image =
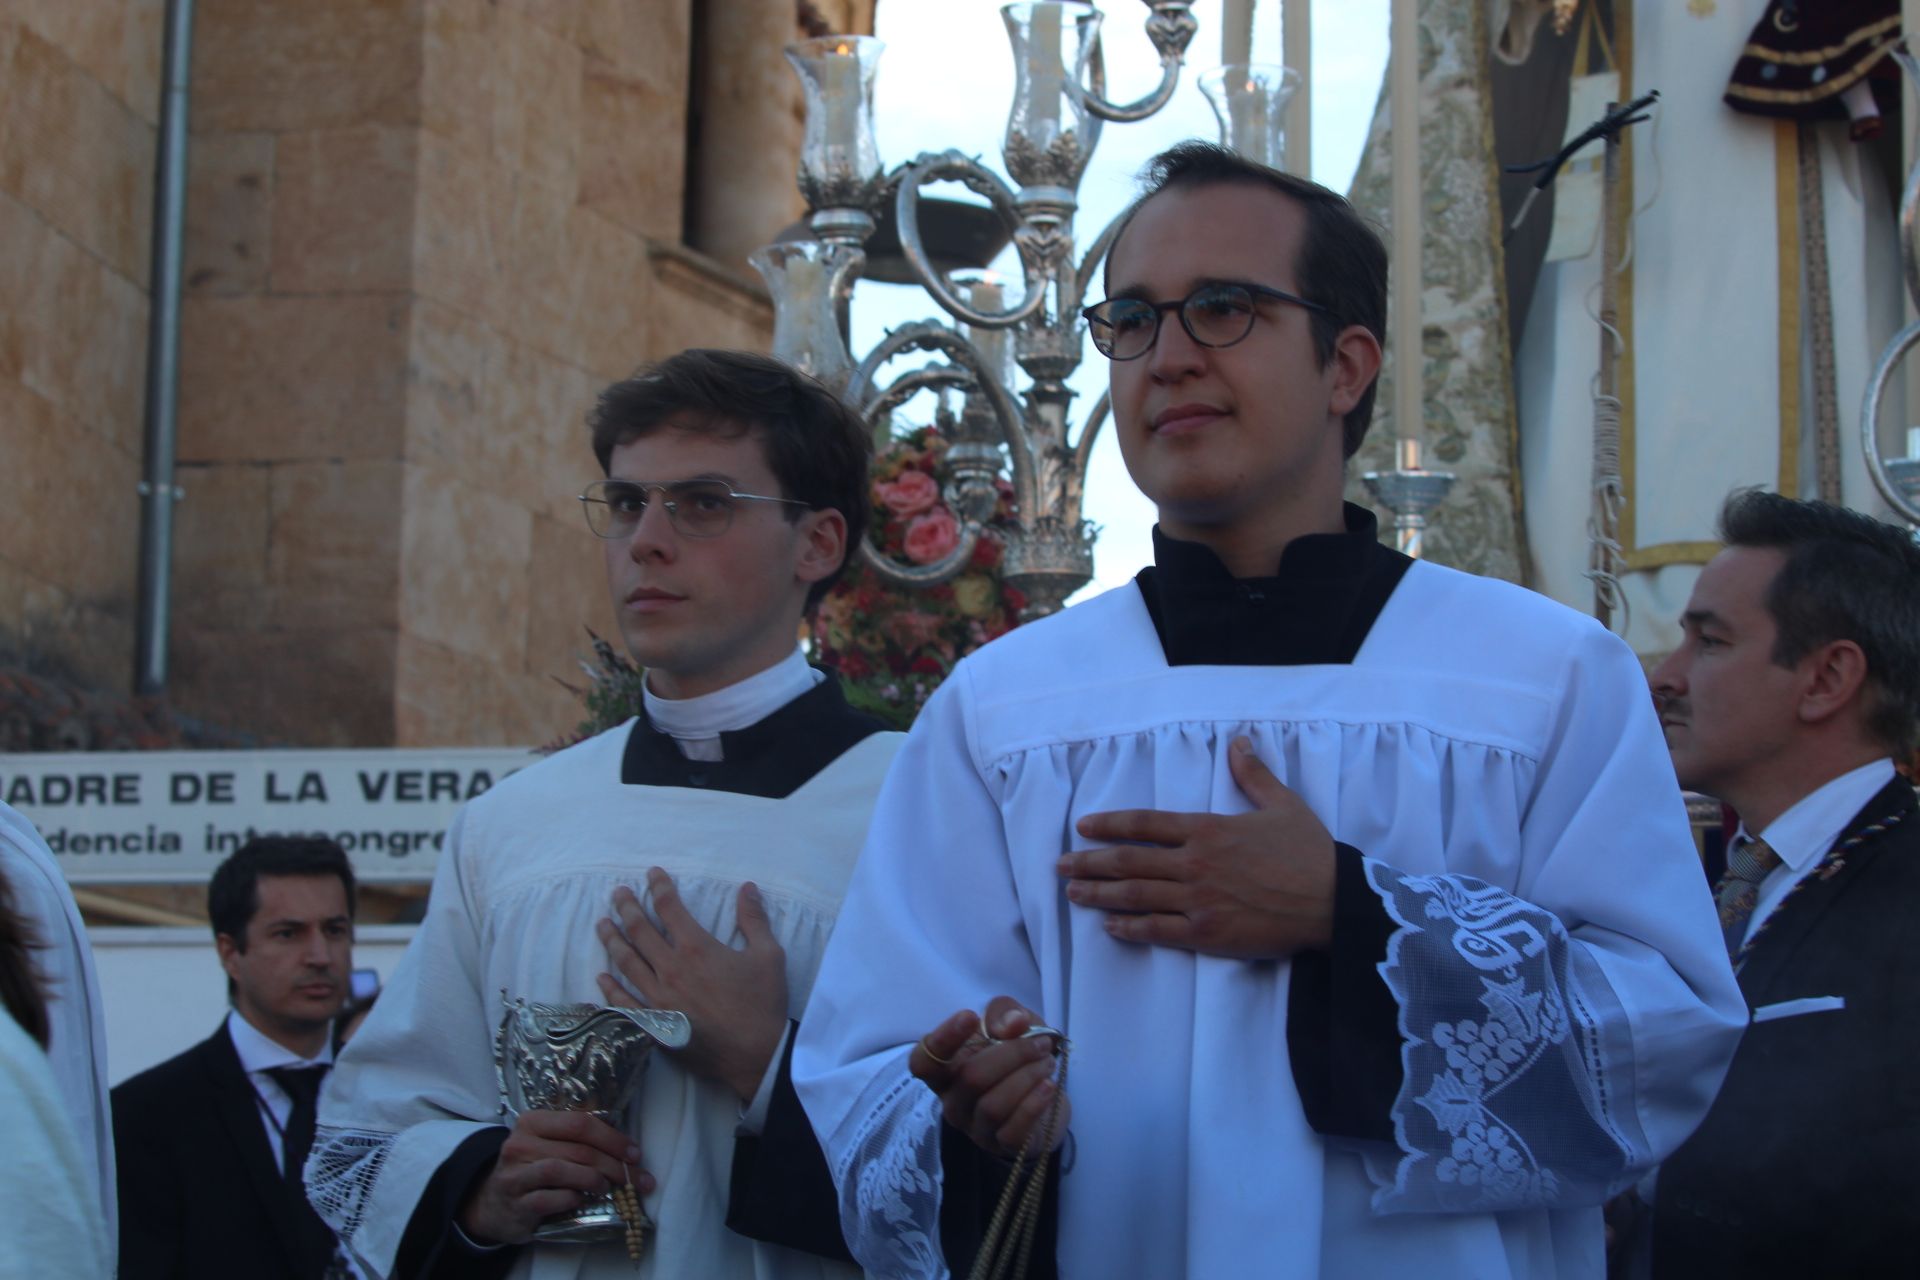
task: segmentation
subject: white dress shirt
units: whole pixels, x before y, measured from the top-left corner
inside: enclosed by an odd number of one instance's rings
[[[1893,764],[1883,757],[1830,780],[1793,804],[1763,830],[1760,837],[1782,860],[1762,881],[1743,942],[1750,938],[1807,873],[1811,872],[1831,849],[1849,822],[1894,776]],[[1735,834],[1733,844],[1751,837],[1743,823]]]
[[[317,1056],[305,1058],[268,1037],[234,1010],[227,1019],[227,1029],[242,1066],[255,1092],[256,1101],[276,1169],[284,1164],[283,1134],[290,1116],[292,1100],[268,1071],[284,1067],[332,1066],[333,1056],[330,1032]]]

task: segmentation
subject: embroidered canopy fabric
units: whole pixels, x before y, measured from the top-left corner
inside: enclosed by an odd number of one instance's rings
[[[1626,647],[1589,620],[1518,588],[1416,562],[1393,592],[1351,664],[1169,667],[1139,591],[1128,585],[1001,640],[964,662],[927,707],[889,777],[797,1043],[793,1075],[840,1186],[847,1240],[874,1275],[940,1276],[938,1105],[905,1068],[910,1044],[949,1013],[1009,993],[1072,1038],[1073,1153],[1061,1180],[1059,1260],[1063,1275],[1548,1277],[1599,1273],[1601,1199],[1679,1143],[1707,1108],[1744,1020],[1640,668]],[[1248,807],[1228,773],[1227,746],[1240,733],[1343,842],[1366,854],[1366,878],[1394,923],[1381,971],[1397,1004],[1404,1082],[1388,1109],[1396,1144],[1326,1140],[1309,1126],[1289,1058],[1290,963],[1233,961],[1113,941],[1096,913],[1068,904],[1054,866],[1083,814],[1130,807],[1235,813]]]
[[[622,783],[622,760],[631,725],[623,725],[531,766],[463,809],[438,866],[427,918],[369,1018],[335,1068],[322,1104],[320,1132],[306,1174],[315,1207],[375,1274],[389,1275],[407,1223],[433,1175],[464,1140],[503,1121],[491,1045],[503,1012],[501,993],[549,1003],[603,1002],[595,979],[608,965],[592,924],[608,914],[615,886],[643,887],[647,866],[659,865],[673,876],[688,912],[719,939],[736,939],[735,896],[742,880],[755,881],[786,956],[790,1011],[798,1017],[817,969],[879,780],[901,738],[879,733],[858,743],[784,799]],[[659,1187],[643,1204],[659,1227],[637,1271],[641,1277],[742,1276],[804,1280],[854,1274],[846,1265],[758,1243],[726,1230],[728,1180],[740,1104],[721,1086],[693,1078],[658,1053],[649,1064],[632,1126]],[[631,1277],[636,1271],[619,1244],[525,1248],[512,1274],[518,1277]]]

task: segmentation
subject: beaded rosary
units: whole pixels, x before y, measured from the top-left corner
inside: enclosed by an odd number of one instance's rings
[[[644,1217],[642,1213],[638,1194],[632,1180],[632,1171],[629,1167],[626,1171],[627,1180],[624,1186],[617,1186],[612,1189],[611,1196],[614,1207],[625,1225],[625,1245],[627,1253],[638,1269],[645,1243]]]
[[[1037,1230],[1039,1211],[1065,1097],[1070,1043],[1058,1030],[1038,1025],[1025,1033],[1027,1037],[1044,1036],[1053,1038],[1058,1065],[1055,1092],[1038,1130],[1029,1130],[990,1222],[970,1275],[970,1280],[1017,1280],[1027,1272]],[[1030,1159],[1037,1136],[1041,1153],[1036,1162]]]

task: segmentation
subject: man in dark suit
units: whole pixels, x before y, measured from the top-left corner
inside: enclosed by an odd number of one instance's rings
[[[1725,801],[1741,816],[1716,893],[1724,933],[1753,1017],[1721,1092],[1699,1130],[1640,1189],[1653,1208],[1640,1253],[1654,1277],[1920,1275],[1920,946],[1920,825],[1913,786],[1890,763],[1914,750],[1920,706],[1920,551],[1904,531],[1843,508],[1748,490],[1730,498],[1720,517],[1725,548],[1701,573],[1683,618],[1684,642],[1649,676],[1680,782]]]
[[[207,1041],[119,1085],[112,1093],[121,1222],[119,1255],[121,1280],[220,1278],[315,1280],[328,1272],[335,1254],[335,1239],[307,1203],[300,1172],[313,1140],[318,1089],[332,1058],[330,1026],[349,994],[355,882],[345,854],[330,840],[264,837],[248,842],[217,869],[209,885],[209,915],[234,1010]]]

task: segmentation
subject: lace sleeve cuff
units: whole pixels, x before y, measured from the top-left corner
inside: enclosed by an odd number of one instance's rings
[[[1378,862],[1366,861],[1367,879],[1396,924],[1380,971],[1400,1010],[1403,1080],[1391,1110],[1398,1159],[1369,1159],[1377,1212],[1482,1212],[1600,1204],[1652,1158],[1636,1114],[1632,1036],[1627,1015],[1598,965],[1555,914],[1477,879],[1461,876],[1406,876]]]

